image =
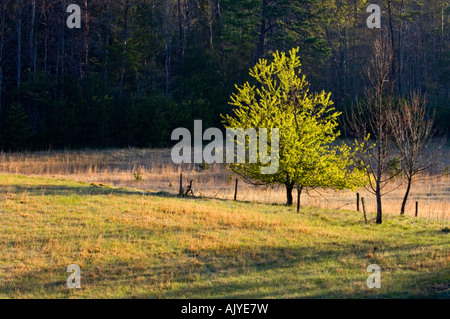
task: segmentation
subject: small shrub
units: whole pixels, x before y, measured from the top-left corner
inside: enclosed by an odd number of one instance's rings
[[[139,169],[133,173],[133,175],[135,179],[135,181],[139,182],[143,180],[143,175],[142,173]]]
[[[209,164],[204,161],[203,160],[202,164],[199,165],[199,167],[203,170],[208,170],[210,168],[210,164]]]

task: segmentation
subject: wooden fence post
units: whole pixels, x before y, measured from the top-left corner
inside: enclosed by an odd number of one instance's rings
[[[356,202],[357,206],[357,210],[359,213],[360,209],[360,205],[359,207],[360,199],[360,195],[361,194],[357,193],[357,204]]]
[[[363,209],[365,222],[367,224],[366,210],[365,209],[364,197],[361,197],[361,201]]]
[[[415,205],[415,217],[418,217],[418,203],[416,200]]]
[[[235,186],[234,201],[238,200],[237,199],[237,195],[238,185],[238,179],[236,178],[235,182]]]
[[[300,186],[297,186],[297,213],[299,213],[300,209],[300,200],[302,189]]]
[[[183,195],[182,179],[182,173],[180,173],[180,181],[179,194]]]
[[[187,189],[183,196],[188,196],[189,192],[190,192],[192,196],[195,196],[192,189],[193,180],[191,180],[188,187],[187,188]]]

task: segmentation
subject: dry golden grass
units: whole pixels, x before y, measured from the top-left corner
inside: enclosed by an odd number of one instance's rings
[[[234,195],[234,176],[220,165],[211,165],[209,169],[204,171],[196,165],[175,165],[171,162],[169,149],[129,149],[65,151],[6,153],[0,153],[0,172],[35,176],[64,177],[87,182],[137,188],[145,190],[160,191],[177,194],[179,186],[179,174],[183,172],[183,182],[185,186],[192,178],[195,195],[221,199],[232,199]],[[423,176],[424,180],[418,182],[413,186],[406,209],[406,215],[415,215],[415,201],[419,201],[419,212],[420,216],[432,219],[439,219],[448,220],[450,216],[449,200],[450,196],[450,177],[433,178],[433,176]],[[302,195],[302,205],[333,209],[356,209],[356,192],[337,192],[330,190],[318,190]],[[285,190],[281,187],[255,187],[240,181],[239,185],[238,200],[265,203],[285,203]],[[405,189],[403,181],[399,179],[391,184],[392,192],[386,195],[383,200],[384,211],[388,214],[398,214]],[[376,211],[375,197],[363,189],[358,191],[365,199],[367,211]],[[133,173],[139,170],[143,178],[140,182],[136,181]],[[450,161],[449,156],[445,156],[444,161]]]
[[[351,211],[334,211],[307,207],[299,214],[282,205],[271,205],[207,199],[180,198],[123,188],[101,187],[71,180],[4,174],[0,175],[0,298],[449,298],[450,288],[448,222],[417,218],[395,216],[387,218],[383,225],[365,224],[361,215]],[[376,263],[382,268],[381,289],[368,289],[366,283],[368,275],[366,266]],[[81,289],[67,289],[66,282],[68,275],[66,269],[70,263],[81,266]]]

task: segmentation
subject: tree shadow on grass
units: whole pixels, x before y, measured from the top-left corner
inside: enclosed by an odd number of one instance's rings
[[[450,281],[448,271],[441,269],[397,273],[400,269],[384,270],[382,265],[382,289],[369,289],[366,285],[366,279],[370,274],[364,271],[366,266],[374,262],[364,256],[371,245],[354,246],[349,244],[336,247],[330,246],[320,250],[310,247],[292,247],[248,246],[238,250],[222,249],[191,251],[186,249],[175,256],[157,260],[147,267],[134,263],[131,259],[111,261],[86,262],[82,270],[82,286],[93,290],[93,297],[101,297],[101,292],[104,288],[119,289],[123,286],[134,287],[141,285],[149,289],[168,282],[174,283],[170,288],[155,288],[157,294],[131,294],[120,296],[126,298],[281,298],[288,296],[311,298],[449,298]],[[42,287],[50,294],[69,296],[71,291],[65,287],[65,280],[68,275],[64,266],[53,266],[48,269],[35,269],[23,274],[19,277],[0,285],[1,293],[12,297],[18,292],[29,294],[37,294]],[[405,245],[401,250],[408,250],[410,245]],[[341,274],[343,270],[349,272],[345,275]]]
[[[19,194],[26,193],[32,196],[53,195],[60,195],[64,196],[71,195],[140,195],[166,196],[166,193],[162,192],[158,193],[154,193],[126,188],[117,188],[102,184],[80,184],[80,186],[52,185],[48,184],[36,185],[22,185],[12,184],[4,185],[0,184],[0,194],[7,194],[14,193]]]
[[[135,285],[138,278],[145,278],[146,285],[155,286],[165,282],[172,282],[180,284],[183,288],[160,292],[165,298],[201,295],[208,294],[208,289],[213,289],[215,294],[225,295],[226,298],[235,298],[246,295],[241,292],[245,289],[253,293],[246,292],[250,298],[263,298],[269,296],[265,293],[257,293],[258,289],[262,289],[268,283],[264,282],[234,282],[230,279],[230,284],[213,284],[216,279],[237,278],[251,272],[264,273],[273,270],[287,269],[298,266],[299,260],[294,260],[301,254],[303,261],[311,259],[333,258],[339,254],[335,251],[324,251],[318,256],[311,256],[311,252],[305,249],[262,247],[248,247],[238,251],[226,250],[202,250],[196,253],[186,249],[179,255],[159,262],[144,269],[128,261],[104,262],[97,263],[93,261],[82,269],[82,283],[87,286],[108,287],[119,287],[124,284]],[[14,279],[0,285],[1,293],[12,297],[17,292],[32,294],[37,293],[42,286],[47,290],[52,290],[56,293],[69,293],[64,291],[64,279],[69,275],[65,271],[65,266],[31,270]],[[213,283],[210,288],[196,286],[196,281],[199,277]],[[133,298],[152,298],[156,296],[146,295],[123,296]]]
[[[233,203],[234,201],[205,196],[184,196],[163,191],[153,192],[142,190],[123,187],[115,187],[99,183],[80,183],[80,186],[75,186],[44,184],[31,185],[9,184],[0,184],[0,195],[13,193],[18,194],[26,193],[32,196],[40,196],[44,195],[51,196],[62,196],[77,195],[81,196],[86,195],[92,195],[96,196],[101,195],[142,195],[169,198],[176,198],[191,201],[216,200],[222,202],[226,202]],[[237,203],[256,204],[250,201],[235,201]],[[285,205],[279,204],[271,204],[274,206],[286,207]]]
[[[427,269],[399,273],[397,268],[389,268],[380,263],[382,270],[382,276],[386,281],[380,290],[368,288],[366,282],[369,275],[365,270],[368,265],[378,261],[366,256],[366,252],[371,249],[372,245],[356,247],[352,245],[346,245],[338,248],[326,249],[319,251],[310,248],[270,247],[259,247],[256,253],[250,246],[245,251],[240,251],[238,260],[232,253],[225,251],[210,251],[202,257],[202,253],[195,257],[203,262],[204,267],[199,267],[197,274],[208,274],[207,278],[210,282],[188,282],[181,280],[182,284],[177,288],[163,293],[164,298],[258,298],[284,298],[294,296],[307,298],[450,298],[450,279],[448,271],[442,268],[431,271]],[[415,245],[405,245],[399,249],[387,249],[383,252],[400,254],[399,250],[407,252]],[[228,262],[217,266],[212,263],[211,255],[226,259]],[[351,277],[342,274],[347,270],[353,273]],[[152,296],[144,295],[134,297],[141,298],[147,298]],[[292,278],[292,274],[298,274],[298,277]],[[355,289],[347,289],[354,284]],[[287,273],[287,277],[283,278],[283,273]],[[246,261],[244,266],[241,261]],[[355,259],[349,262],[351,258]]]
[[[132,286],[139,284],[138,278],[143,278],[146,285],[157,286],[165,282],[177,283],[173,289],[160,289],[160,296],[166,298],[195,297],[248,298],[268,298],[298,295],[299,290],[307,290],[301,295],[310,298],[402,298],[418,297],[449,298],[449,290],[450,284],[449,273],[442,269],[412,272],[404,283],[388,286],[387,290],[378,292],[366,289],[365,280],[368,275],[363,267],[376,262],[366,255],[377,247],[377,252],[387,252],[395,262],[418,245],[399,243],[397,247],[383,248],[383,242],[365,240],[354,244],[322,243],[322,249],[311,247],[278,247],[251,245],[241,247],[237,250],[227,249],[199,249],[195,251],[186,249],[167,259],[157,259],[156,265],[145,268],[135,266],[132,260],[108,262],[86,262],[86,268],[82,269],[83,279],[88,287],[118,287],[125,284]],[[38,293],[43,288],[51,293],[69,295],[64,285],[67,275],[65,266],[52,266],[48,269],[35,269],[0,284],[0,293],[13,297],[17,291],[28,293]],[[27,193],[33,196],[52,195],[145,195],[171,197],[179,196],[162,193],[151,193],[123,188],[84,184],[78,186],[56,185],[0,185],[0,194],[17,193]],[[347,270],[351,269],[358,277],[356,279],[345,278],[329,281],[323,280],[323,274],[331,274],[340,277],[339,269]],[[300,265],[303,276],[294,280],[273,276],[278,272],[298,273]],[[148,298],[156,297],[149,294],[138,294],[123,297]],[[119,234],[105,232],[103,238],[114,240]],[[347,289],[354,279],[359,285],[355,292]],[[254,273],[259,278],[248,278]],[[398,271],[394,266],[389,272]],[[319,271],[310,267],[319,267]],[[432,246],[428,244],[419,247]],[[353,258],[353,263],[347,261]],[[421,287],[415,290],[414,286]]]

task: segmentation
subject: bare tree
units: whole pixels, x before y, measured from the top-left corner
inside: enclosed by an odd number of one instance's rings
[[[410,99],[402,102],[398,111],[391,112],[390,119],[392,130],[400,157],[400,161],[402,172],[407,181],[407,186],[401,208],[401,214],[405,214],[405,206],[413,183],[417,180],[416,177],[420,174],[431,170],[432,168],[438,170],[442,164],[442,152],[444,143],[433,140],[435,133],[433,128],[434,122],[434,116],[430,114],[426,111],[426,101],[417,91],[411,94]]]
[[[392,179],[401,172],[395,168],[396,160],[392,131],[389,119],[393,105],[394,99],[390,94],[390,89],[393,83],[389,78],[392,65],[393,53],[390,42],[386,39],[380,36],[374,44],[374,55],[371,61],[370,66],[366,69],[366,73],[371,85],[366,91],[365,97],[364,101],[358,101],[354,109],[348,114],[347,119],[349,130],[360,140],[368,139],[366,146],[362,151],[358,153],[358,159],[367,169],[368,184],[365,188],[376,196],[377,208],[377,214],[376,223],[382,224],[382,196],[386,193],[385,188]]]

